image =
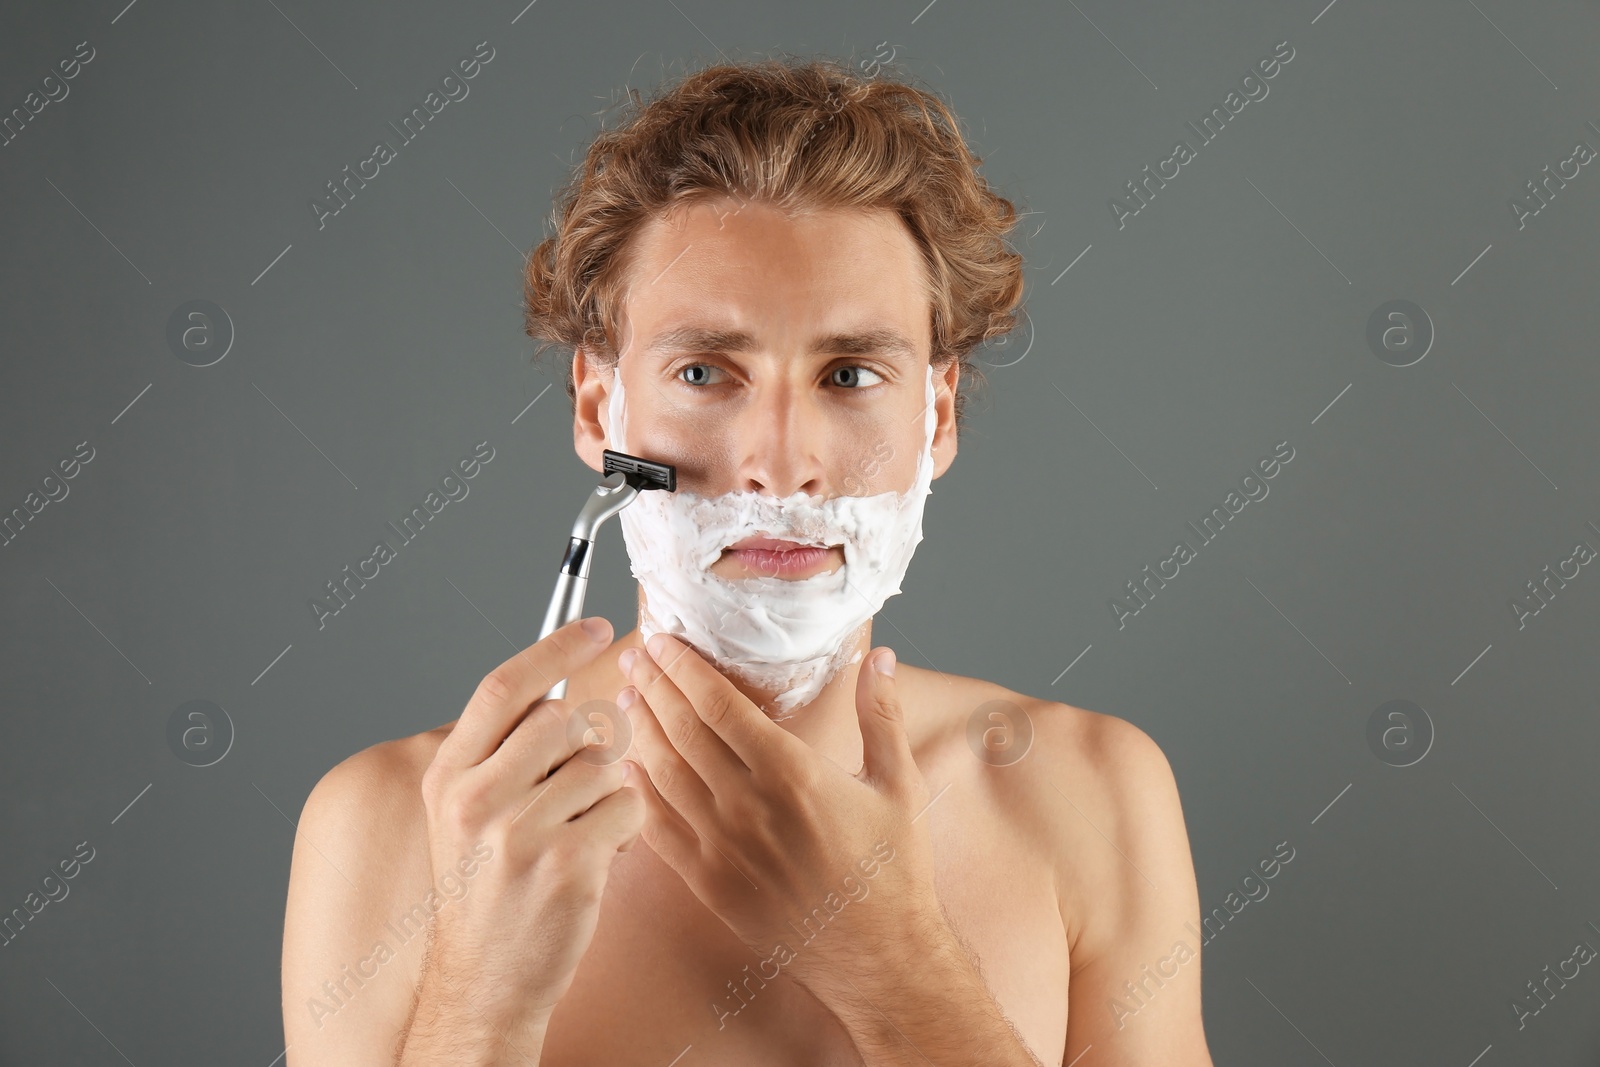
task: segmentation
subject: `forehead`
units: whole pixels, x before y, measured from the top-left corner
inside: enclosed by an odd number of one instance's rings
[[[930,298],[926,268],[916,242],[900,218],[889,209],[821,209],[789,215],[769,205],[722,197],[676,208],[647,222],[633,238],[625,311],[631,327],[647,344],[658,331],[696,324],[751,331],[801,332],[809,334],[877,329],[901,334],[926,354],[930,336]]]

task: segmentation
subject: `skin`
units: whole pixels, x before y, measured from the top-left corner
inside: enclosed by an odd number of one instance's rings
[[[793,717],[773,723],[759,709],[772,696],[731,681],[689,647],[668,638],[645,650],[639,631],[559,657],[544,641],[492,672],[516,691],[497,709],[476,695],[458,721],[367,749],[330,770],[309,797],[297,833],[285,928],[284,1005],[289,1064],[390,1064],[409,1021],[408,1056],[437,1034],[481,1030],[481,1055],[459,1043],[450,1062],[577,1064],[745,1063],[963,1064],[1210,1067],[1200,1014],[1199,905],[1180,801],[1167,760],[1147,735],[1124,720],[1020,694],[989,682],[899,664],[892,679],[875,674],[870,620],[851,640],[862,656]],[[714,201],[652,222],[637,233],[620,362],[613,371],[585,354],[574,362],[576,453],[599,473],[614,371],[626,386],[629,450],[678,465],[679,486],[700,493],[873,493],[910,487],[922,441],[923,392],[931,340],[922,262],[910,234],[891,212],[840,211],[787,217],[764,204]],[[604,853],[592,937],[571,951],[583,961],[544,1015],[501,995],[550,958],[455,952],[442,980],[423,959],[424,937],[410,938],[331,1015],[308,1011],[308,999],[394,933],[384,925],[419,902],[469,837],[443,838],[437,811],[451,793],[439,765],[490,758],[549,679],[567,675],[569,707],[636,693],[627,761],[641,772],[623,787],[619,762],[593,774],[595,795],[642,801],[636,825],[620,816]],[[455,946],[489,900],[547,899],[514,877],[515,840],[495,837],[502,847],[435,920]],[[934,478],[956,458],[955,365],[935,366]],[[748,332],[751,346],[652,352],[664,332],[689,325]],[[910,341],[910,352],[811,350],[815,338],[884,328]],[[979,759],[968,730],[976,712],[980,737],[1030,725],[1032,746],[1015,762]],[[500,954],[547,942],[551,921],[501,922],[481,941]],[[821,935],[805,943],[785,921],[811,912],[832,891],[836,914]],[[751,982],[749,974],[785,938],[793,958]],[[747,562],[726,553],[712,568],[728,578],[749,572]],[[843,565],[839,549],[815,570]]]

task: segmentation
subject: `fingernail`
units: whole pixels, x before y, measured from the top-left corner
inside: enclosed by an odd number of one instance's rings
[[[631,674],[639,653],[638,649],[634,648],[628,648],[618,657],[618,665],[621,671],[625,674]]]
[[[895,672],[896,658],[892,650],[887,648],[878,655],[875,661],[875,669],[881,674],[892,678]]]
[[[623,775],[625,784],[633,782],[635,775],[634,765],[631,760],[623,760]]]
[[[631,705],[637,699],[638,695],[637,691],[634,687],[630,686],[620,691],[618,695],[617,702],[619,706],[625,709]]]
[[[609,622],[602,617],[592,617],[584,620],[581,624],[581,628],[593,641],[604,641],[609,637],[611,630]]]

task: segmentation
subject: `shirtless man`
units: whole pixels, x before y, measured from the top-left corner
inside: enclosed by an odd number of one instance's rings
[[[855,659],[791,716],[768,717],[773,698],[670,636],[649,650],[638,628],[615,640],[603,619],[598,639],[570,624],[493,668],[453,723],[363,750],[334,767],[311,792],[297,828],[285,925],[283,995],[288,1067],[503,1064],[628,1067],[688,1065],[1211,1067],[1202,1026],[1197,893],[1179,795],[1166,759],[1148,735],[1124,720],[1021,694],[991,682],[900,664],[890,677],[875,673],[871,619],[847,640]],[[925,384],[934,385],[933,478],[955,460],[960,359],[936,360],[926,261],[902,217],[882,207],[783,211],[753,199],[711,197],[643,221],[633,235],[615,361],[577,345],[570,378],[577,455],[600,472],[618,380],[626,397],[628,452],[677,464],[680,492],[831,496],[906,490],[925,447]],[[633,733],[624,758],[591,758],[570,717],[588,702],[620,700]],[[726,579],[754,575],[772,557],[729,549],[710,569]],[[985,756],[992,733],[1031,735],[1023,758]],[[792,581],[846,565],[837,546],[783,575]],[[989,630],[953,605],[949,625]],[[559,678],[569,679],[565,700],[540,700]]]

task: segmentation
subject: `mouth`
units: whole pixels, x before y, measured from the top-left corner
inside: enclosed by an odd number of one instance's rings
[[[757,536],[743,539],[725,550],[724,557],[735,560],[751,573],[768,576],[793,577],[804,577],[816,572],[820,565],[835,557],[835,553],[842,553],[842,546],[831,546],[815,542],[805,543]]]

